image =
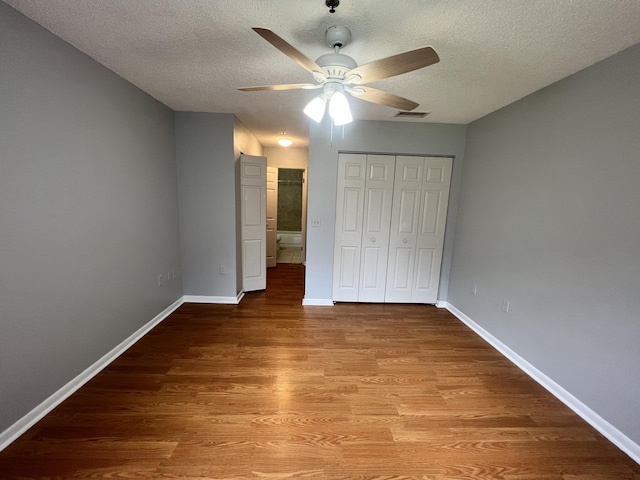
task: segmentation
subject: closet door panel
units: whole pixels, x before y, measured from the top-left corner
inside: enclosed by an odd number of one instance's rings
[[[362,302],[383,302],[386,285],[386,271],[388,255],[393,183],[395,160],[395,156],[373,155],[367,155],[365,190],[364,219],[363,224],[361,266],[359,292],[358,300]]]
[[[346,187],[343,192],[342,218],[340,223],[342,233],[360,235],[361,217],[359,209],[361,208],[363,200],[363,191],[362,187]]]
[[[334,249],[333,288],[332,296],[334,301],[358,301],[360,270],[362,227],[363,221],[366,168],[366,155],[350,154],[341,154],[339,160],[337,184],[336,226]]]
[[[400,197],[397,211],[399,216],[396,230],[398,235],[413,235],[417,232],[417,227],[419,199],[419,191],[413,188],[413,186],[408,188],[402,188],[399,197]]]
[[[380,249],[376,247],[372,248],[368,247],[363,247],[363,254],[362,269],[361,276],[362,280],[359,300],[364,302],[365,292],[375,290],[380,287],[379,276],[379,270],[378,266],[381,254]]]
[[[421,248],[417,250],[416,259],[414,290],[412,293],[412,301],[417,301],[421,293],[431,288],[431,275],[433,268],[434,249],[428,248]]]
[[[416,245],[415,276],[411,296],[411,303],[436,303],[439,283],[444,240],[444,232],[446,221],[452,162],[452,158],[426,157],[423,182],[420,222]]]
[[[338,282],[341,289],[357,291],[358,285],[358,271],[356,268],[358,264],[359,248],[346,246],[340,249],[339,256],[340,265],[338,271],[340,274],[339,282]]]
[[[389,259],[387,267],[387,278],[385,296],[385,302],[409,303],[411,301],[412,281],[414,274],[415,250],[420,218],[420,198],[423,180],[424,162],[422,157],[413,157],[397,156],[396,161],[396,171],[393,192],[393,200],[389,246]]]
[[[410,295],[410,291],[411,283],[413,258],[414,254],[412,248],[397,247],[393,252],[394,258],[390,260],[394,267],[393,275],[390,279],[392,288],[396,296],[405,295]]]
[[[433,239],[438,233],[438,221],[441,208],[441,203],[442,191],[427,190],[423,192],[423,206],[420,225],[420,235],[425,236],[431,236]]]
[[[406,303],[433,303],[437,301],[452,164],[452,158],[348,154],[340,154],[339,161],[334,270],[333,299],[339,301]]]

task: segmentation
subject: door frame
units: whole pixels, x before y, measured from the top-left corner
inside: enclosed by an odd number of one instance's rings
[[[267,268],[272,268],[277,266],[278,245],[277,240],[278,182],[278,167],[271,166],[267,166],[266,203],[266,264]],[[269,215],[272,210],[273,216]],[[275,180],[271,179],[275,175]],[[272,195],[269,191],[273,191]]]

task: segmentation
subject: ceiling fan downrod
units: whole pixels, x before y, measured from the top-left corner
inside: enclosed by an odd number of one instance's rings
[[[340,3],[340,1],[338,0],[326,0],[325,3],[326,6],[330,8],[330,13],[335,13],[335,9]]]

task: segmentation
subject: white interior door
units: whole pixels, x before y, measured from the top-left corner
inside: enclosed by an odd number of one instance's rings
[[[240,161],[241,205],[242,284],[244,292],[266,289],[266,166],[267,162],[266,158],[246,155],[241,155]]]
[[[409,157],[397,156],[396,161],[396,176],[394,184],[394,194],[386,291],[385,302],[414,303],[436,303],[439,283],[451,175],[452,159],[436,157]]]
[[[404,303],[436,303],[439,283],[452,165],[452,158],[353,154],[340,154],[338,168],[336,224],[334,250],[333,301],[348,301]]]
[[[444,239],[452,166],[452,158],[426,157],[423,173],[423,186],[421,202],[420,217],[416,245],[415,271],[410,300],[414,303],[436,303],[438,290],[443,251]]]
[[[338,167],[336,217],[334,251],[333,286],[332,298],[336,301],[358,301],[359,287],[364,197],[366,170],[366,155],[358,154],[340,154]]]
[[[307,227],[307,194],[308,190],[307,181],[307,172],[306,168],[303,172],[303,178],[302,201],[302,239],[301,262],[302,264],[306,264],[306,249]]]
[[[422,185],[422,174],[424,167],[424,160],[420,157],[409,157],[397,156],[396,161],[396,169],[393,193],[393,203],[386,285],[385,302],[411,303],[411,297],[415,252],[419,221],[419,214]]]
[[[364,197],[364,209],[362,235],[360,269],[359,291],[357,300],[361,302],[383,302],[385,297],[385,287],[389,240],[395,160],[395,156],[375,155],[367,155]]]
[[[267,166],[266,177],[266,264],[267,268],[276,267],[277,263],[277,210],[278,188],[278,168]]]

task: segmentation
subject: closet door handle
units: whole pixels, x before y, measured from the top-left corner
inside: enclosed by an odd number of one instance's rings
[[[375,243],[376,242],[376,238],[374,237],[372,237],[371,240],[372,243]]]
[[[405,243],[405,244],[409,241],[406,239],[407,238],[403,239],[403,243]]]

